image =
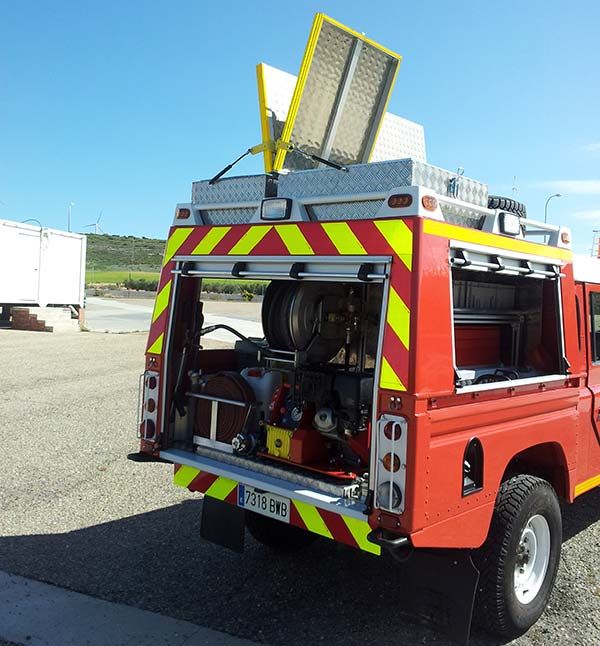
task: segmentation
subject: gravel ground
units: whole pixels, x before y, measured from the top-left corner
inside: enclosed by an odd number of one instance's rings
[[[3,441],[0,462],[0,569],[107,599],[151,610],[264,643],[291,646],[327,643],[332,646],[433,644],[449,646],[448,639],[402,616],[395,592],[404,584],[401,573],[389,559],[372,557],[323,539],[295,557],[275,557],[250,539],[242,556],[198,540],[200,502],[196,496],[171,486],[171,469],[165,465],[139,465],[126,461],[125,454],[136,449],[135,430],[137,379],[143,365],[144,335],[79,334],[67,336],[0,330],[0,354],[3,366],[0,381],[0,437]],[[549,609],[528,634],[510,643],[519,646],[555,644],[600,645],[600,490],[594,490],[565,511],[565,543],[558,581]],[[504,643],[475,633],[473,646],[496,646]]]

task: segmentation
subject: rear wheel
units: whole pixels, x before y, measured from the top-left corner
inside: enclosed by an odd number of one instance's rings
[[[246,527],[254,539],[263,544],[276,551],[283,552],[290,552],[297,551],[309,545],[316,540],[316,535],[312,533],[282,522],[250,511],[246,511]]]
[[[527,475],[518,475],[501,484],[488,539],[475,556],[481,572],[477,601],[477,613],[484,628],[502,636],[513,637],[523,633],[531,627],[542,614],[548,602],[559,565],[562,539],[562,527],[560,509],[556,494],[549,483],[539,478]]]

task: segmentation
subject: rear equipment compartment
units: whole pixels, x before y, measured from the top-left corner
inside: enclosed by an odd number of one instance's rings
[[[165,337],[169,340],[162,354],[162,384],[158,386],[155,371],[146,371],[144,401],[159,388],[160,410],[142,420],[142,439],[154,441],[157,423],[161,430],[160,457],[176,463],[175,483],[240,507],[379,554],[379,546],[368,541],[368,515],[375,504],[398,513],[402,511],[406,446],[405,419],[376,416],[377,388],[386,319],[391,257],[284,258],[246,257],[243,261],[228,257],[192,258],[174,257]],[[263,299],[255,321],[243,320],[237,327],[204,314],[202,280],[209,277],[264,280]],[[204,348],[204,339],[216,336],[221,347]],[[376,464],[389,476],[378,484]],[[378,431],[383,440],[378,449],[372,440]]]

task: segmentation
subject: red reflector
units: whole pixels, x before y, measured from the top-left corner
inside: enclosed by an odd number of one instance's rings
[[[429,211],[434,211],[437,209],[438,203],[437,199],[432,196],[426,195],[422,197],[422,204],[425,209]]]
[[[186,208],[181,208],[177,210],[177,213],[176,218],[179,219],[186,219],[190,217],[191,213],[190,209]]]
[[[412,195],[408,194],[398,194],[388,197],[388,206],[392,208],[404,208],[408,207],[413,203],[413,199]]]
[[[147,402],[146,406],[147,410],[149,413],[153,413],[154,412],[156,408],[156,404],[154,400],[153,399],[149,399]]]
[[[387,439],[392,441],[396,441],[400,439],[402,431],[400,423],[390,421],[385,425],[384,429],[384,433]]]

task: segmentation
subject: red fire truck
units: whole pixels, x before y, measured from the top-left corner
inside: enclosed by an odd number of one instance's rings
[[[509,636],[524,632],[542,615],[559,566],[562,534],[559,500],[570,502],[600,484],[600,260],[573,257],[569,229],[528,219],[520,203],[487,195],[487,186],[410,158],[334,168],[313,167],[288,173],[235,177],[194,183],[191,203],[178,205],[168,238],[148,342],[139,425],[141,447],[131,459],[173,463],[175,485],[204,494],[202,536],[233,549],[243,549],[245,527],[255,539],[276,549],[300,549],[319,536],[355,547],[371,558],[386,550],[407,563],[429,554],[441,585],[465,590],[454,603],[468,634],[473,604],[488,629]],[[203,280],[265,280],[259,335],[243,333],[231,323],[204,324]],[[228,347],[203,347],[205,335],[225,329],[237,340]]]

